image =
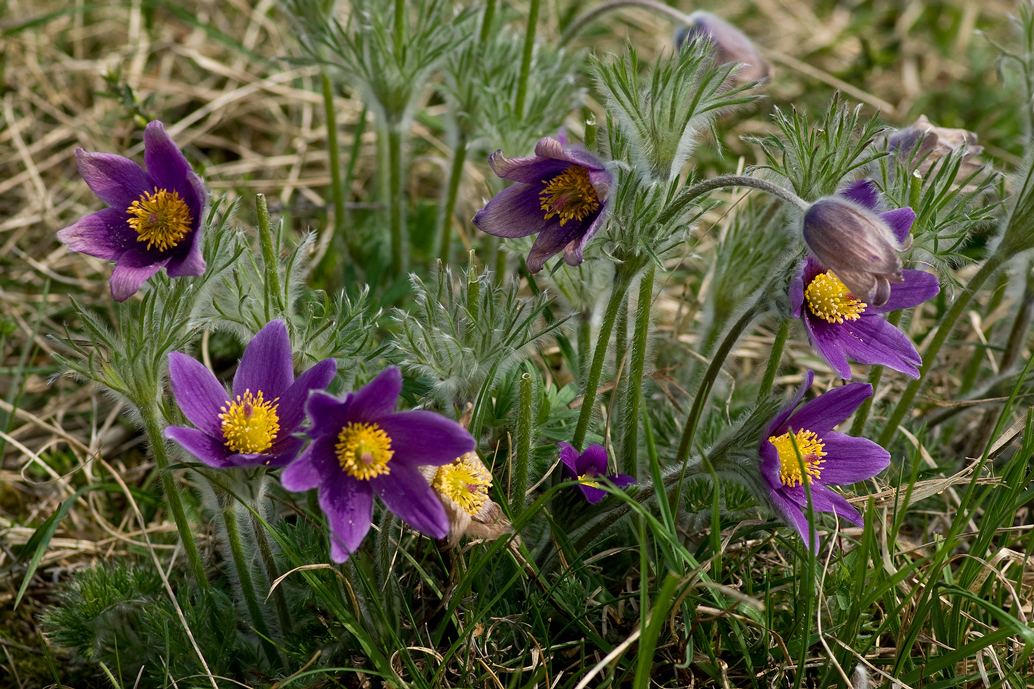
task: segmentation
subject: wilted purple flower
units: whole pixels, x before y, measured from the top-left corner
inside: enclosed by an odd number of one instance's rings
[[[924,177],[941,157],[955,150],[963,150],[963,157],[958,176],[967,179],[984,165],[974,158],[984,150],[982,146],[977,145],[977,135],[973,132],[963,129],[944,128],[935,126],[922,114],[915,123],[893,133],[887,139],[890,150],[894,152],[897,160],[920,172]]]
[[[578,451],[571,445],[565,442],[556,443],[561,447],[560,458],[564,465],[563,476],[565,480],[576,480],[580,483],[579,488],[588,502],[593,505],[606,497],[607,493],[600,486],[600,478],[604,478],[620,488],[637,482],[633,477],[625,474],[607,475],[608,456],[605,448],[599,445],[590,445],[579,455]]]
[[[795,529],[807,544],[810,540],[813,553],[819,550],[819,538],[813,525],[810,529],[806,516],[808,499],[804,483],[808,484],[813,512],[831,512],[859,526],[863,524],[860,513],[828,485],[849,485],[874,476],[889,466],[890,455],[885,449],[868,439],[849,436],[832,430],[835,426],[850,416],[864,400],[872,395],[872,385],[860,383],[851,383],[828,391],[797,409],[814,376],[810,370],[790,403],[773,418],[759,444],[760,466],[772,508],[784,521]]]
[[[689,15],[690,24],[676,28],[673,41],[676,50],[698,37],[708,37],[713,45],[717,64],[738,63],[744,65],[734,74],[735,78],[743,83],[767,79],[771,76],[772,66],[748,37],[734,26],[715,15],[702,10],[698,10]]]
[[[900,282],[889,286],[889,295],[882,305],[870,305],[856,297],[834,270],[828,270],[811,255],[800,263],[790,287],[790,299],[794,317],[803,318],[810,339],[823,358],[846,380],[852,378],[848,358],[864,364],[884,365],[915,378],[919,375],[917,367],[921,359],[910,339],[883,318],[881,314],[915,306],[935,296],[939,291],[939,282],[936,276],[923,271],[903,269]],[[889,224],[898,243],[905,243],[915,215],[908,208],[884,214],[896,213]]]
[[[90,187],[110,207],[82,218],[74,224],[58,232],[58,238],[72,250],[117,263],[109,280],[113,298],[121,303],[133,295],[145,281],[164,267],[170,277],[198,276],[204,274],[205,264],[201,254],[201,219],[208,197],[206,189],[177,146],[165,132],[161,121],[152,121],[146,127],[144,134],[146,172],[136,163],[122,156],[76,150],[76,162],[79,172]]]
[[[900,284],[903,280],[900,252],[905,248],[902,244],[905,240],[916,216],[912,209],[907,207],[878,213],[878,191],[872,180],[861,180],[853,183],[837,195],[820,198],[809,207],[803,217],[803,236],[809,248],[822,265],[833,271],[854,296],[874,306],[885,305],[890,297],[890,283]]]
[[[247,345],[234,377],[232,395],[228,394],[213,374],[200,362],[179,352],[169,353],[170,380],[177,403],[187,418],[196,428],[170,426],[164,434],[203,462],[217,468],[254,465],[285,466],[297,456],[304,441],[293,435],[304,419],[303,405],[311,390],[326,388],[335,375],[337,363],[332,359],[325,359],[307,370],[295,380],[289,336],[283,320],[273,320],[262,328]]]
[[[465,534],[489,540],[493,540],[504,534],[513,531],[512,525],[503,513],[501,507],[489,497],[488,490],[492,485],[492,476],[476,452],[469,452],[450,463],[440,466],[421,466],[421,472],[441,500],[450,524],[447,546],[451,548],[456,546]]]
[[[340,399],[323,392],[312,392],[304,406],[312,425],[309,434],[313,440],[297,460],[286,468],[281,477],[282,486],[297,493],[319,487],[319,504],[328,517],[332,533],[331,556],[335,562],[344,562],[358,548],[371,525],[374,491],[392,512],[417,530],[435,538],[445,538],[449,532],[449,520],[441,502],[421,472],[420,465],[442,466],[475,449],[475,441],[459,424],[436,413],[422,410],[394,413],[402,385],[402,377],[398,367],[389,367],[363,388]]]
[[[516,182],[495,196],[474,216],[473,223],[485,233],[501,237],[516,238],[539,233],[525,262],[530,273],[539,272],[548,258],[563,250],[566,263],[573,266],[581,264],[584,247],[602,226],[606,217],[608,195],[613,179],[602,163],[589,153],[566,146],[562,140],[546,136],[537,143],[534,157],[506,158],[500,149],[491,155],[489,162],[497,176]]]

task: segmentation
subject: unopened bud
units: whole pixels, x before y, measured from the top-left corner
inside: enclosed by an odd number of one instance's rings
[[[977,145],[977,135],[973,132],[963,129],[944,128],[935,126],[922,114],[915,123],[890,135],[887,140],[891,151],[895,154],[896,160],[925,176],[942,157],[955,150],[963,150],[963,160],[957,175],[965,180],[982,167],[983,163],[976,158],[983,150],[982,146]]]
[[[771,76],[772,66],[747,36],[735,27],[717,16],[705,11],[697,10],[689,16],[690,24],[676,29],[674,36],[674,44],[677,50],[695,38],[708,37],[713,44],[717,62],[721,64],[730,63],[740,63],[744,65],[735,73],[735,78],[742,83],[767,79]]]

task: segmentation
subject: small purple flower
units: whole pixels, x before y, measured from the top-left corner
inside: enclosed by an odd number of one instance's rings
[[[814,376],[810,370],[793,398],[773,419],[759,442],[760,468],[772,508],[786,523],[794,528],[806,543],[810,541],[813,552],[818,552],[819,540],[815,528],[809,526],[806,516],[808,501],[804,482],[809,485],[812,507],[815,512],[831,512],[859,526],[864,525],[861,515],[845,498],[827,486],[834,485],[849,485],[874,476],[889,466],[889,453],[874,442],[836,432],[833,428],[852,414],[863,401],[872,395],[872,385],[860,383],[851,383],[828,391],[797,409]]]
[[[809,207],[803,217],[803,237],[820,264],[835,271],[837,276],[855,296],[875,306],[883,306],[889,298],[891,283],[900,284],[903,280],[900,253],[916,215],[909,207],[877,213],[878,195],[876,185],[870,180],[859,180],[836,195],[820,198]]]
[[[607,475],[608,456],[605,448],[599,445],[590,445],[579,455],[577,450],[571,445],[565,442],[557,442],[561,448],[560,457],[564,465],[562,477],[566,480],[577,480],[580,485],[578,486],[587,501],[591,504],[595,504],[607,496],[607,492],[600,488],[600,478],[604,478],[619,488],[636,483],[633,477],[625,474]]]
[[[613,178],[601,162],[589,153],[566,146],[563,140],[547,137],[537,143],[534,157],[506,158],[500,149],[491,155],[489,162],[497,176],[516,182],[492,198],[486,206],[475,215],[473,222],[482,231],[499,237],[516,238],[539,233],[525,262],[530,273],[538,273],[549,258],[563,250],[566,263],[573,266],[581,264],[585,246],[603,225],[607,215],[607,200]]]
[[[179,352],[169,353],[170,380],[177,403],[194,428],[173,426],[166,429],[165,434],[207,465],[218,468],[254,465],[285,466],[297,456],[304,441],[293,435],[304,419],[303,404],[311,390],[324,389],[336,374],[336,361],[325,359],[304,372],[295,381],[289,336],[283,320],[273,320],[262,328],[248,344],[234,377],[232,397],[202,363]]]
[[[715,60],[718,64],[739,63],[743,66],[735,73],[735,78],[743,83],[767,79],[771,76],[772,66],[748,37],[736,27],[717,16],[702,10],[698,10],[689,15],[690,24],[676,28],[673,41],[676,49],[681,49],[685,44],[698,37],[706,37],[712,42],[715,55]]]
[[[794,317],[803,319],[810,339],[820,354],[842,378],[849,380],[852,376],[848,358],[864,364],[883,365],[915,378],[919,375],[917,367],[921,359],[910,339],[883,318],[881,314],[918,305],[939,293],[938,277],[924,271],[902,270],[900,283],[888,284],[889,293],[881,305],[869,304],[856,297],[841,278],[839,271],[827,270],[820,261],[809,255],[800,265],[790,287],[790,301]],[[915,215],[908,207],[883,214],[898,243],[905,243]],[[868,198],[859,194],[863,204],[869,209]]]
[[[113,298],[121,303],[133,295],[145,281],[164,267],[170,277],[199,276],[205,272],[205,262],[201,254],[201,220],[208,197],[206,189],[177,146],[165,132],[161,121],[152,121],[146,127],[144,134],[146,172],[136,163],[119,155],[89,152],[79,148],[75,151],[77,168],[91,190],[111,207],[82,218],[72,225],[58,232],[58,238],[72,250],[117,263],[109,281]]]
[[[443,466],[473,450],[476,444],[468,432],[455,422],[435,413],[421,410],[396,413],[395,409],[402,386],[402,377],[398,367],[389,367],[363,388],[340,399],[326,393],[314,392],[306,401],[305,410],[312,423],[309,433],[313,440],[298,459],[284,470],[280,483],[289,490],[299,493],[319,486],[319,504],[328,517],[332,533],[331,556],[335,562],[343,562],[356,551],[371,526],[374,492],[392,512],[420,532],[441,540],[449,534],[450,522],[441,502],[421,472],[421,465]]]

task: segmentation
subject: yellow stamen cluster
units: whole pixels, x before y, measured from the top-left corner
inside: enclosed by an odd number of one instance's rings
[[[226,446],[236,453],[257,454],[268,450],[276,439],[280,429],[277,407],[278,398],[271,401],[264,401],[262,390],[255,396],[249,390],[221,408],[222,413],[217,416],[222,422],[221,427]]]
[[[386,475],[390,473],[389,463],[394,453],[391,449],[391,438],[375,423],[349,423],[338,433],[338,442],[335,447],[340,466],[347,473],[361,480],[368,480],[380,475]]]
[[[594,473],[590,474],[584,474],[579,476],[578,479],[579,483],[585,486],[593,488],[601,489],[601,485],[598,481],[594,480],[597,475]]]
[[[569,220],[581,221],[596,211],[600,205],[597,193],[590,181],[587,169],[579,165],[573,164],[550,180],[542,180],[547,186],[540,194],[541,209],[546,212],[544,218],[549,219],[559,215],[561,227]]]
[[[192,217],[189,208],[184,200],[180,198],[177,191],[170,192],[156,187],[153,194],[146,192],[126,210],[131,217],[127,222],[138,234],[138,242],[147,242],[147,249],[156,246],[160,252],[176,247],[191,230]]]
[[[823,443],[814,432],[802,429],[792,436],[789,431],[781,436],[772,436],[768,439],[776,448],[780,462],[780,479],[784,485],[792,487],[803,484],[801,469],[802,464],[809,484],[820,477],[823,461],[822,457],[826,456]]]
[[[488,490],[492,485],[491,475],[475,462],[464,456],[458,458],[451,463],[438,468],[431,486],[441,494],[453,500],[465,511],[472,516],[477,514],[488,500]]]
[[[858,320],[868,305],[855,298],[842,281],[830,270],[815,277],[808,286],[805,293],[809,308],[814,315],[828,322],[842,324],[846,320]]]

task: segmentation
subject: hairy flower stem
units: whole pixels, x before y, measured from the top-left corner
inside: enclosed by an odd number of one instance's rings
[[[248,561],[245,555],[239,522],[236,511],[236,501],[231,497],[224,495],[219,498],[226,501],[222,508],[222,515],[232,562],[240,587],[243,598],[256,632],[259,636],[261,644],[272,666],[279,666],[279,661],[276,649],[268,639],[271,638],[268,627],[259,606]]]
[[[187,521],[179,492],[169,467],[169,461],[166,451],[165,440],[162,434],[157,403],[140,407],[146,433],[160,474],[165,497],[174,521],[195,580],[201,590],[209,590],[209,583],[194,540],[190,525]]]
[[[769,358],[758,394],[757,399],[759,403],[770,391],[779,367],[782,354],[788,334],[789,324],[789,319],[783,318],[780,323],[775,334]]]
[[[641,277],[629,363],[627,369],[625,388],[626,394],[623,412],[624,424],[624,432],[621,446],[622,450],[622,471],[634,477],[638,477],[638,444],[639,406],[642,395],[644,365],[649,336],[649,329],[655,271],[655,265],[651,262]]]
[[[479,37],[479,42],[483,44],[487,41],[490,35],[496,6],[496,0],[486,0],[484,9]]]
[[[255,514],[251,514],[251,526],[258,549],[268,581],[271,585],[279,578],[279,570],[277,569],[273,553],[261,522]],[[290,634],[293,629],[285,594],[279,585],[273,592],[274,600],[282,633]],[[256,511],[260,511],[260,506],[257,504],[253,506]]]
[[[404,213],[402,155],[402,129],[400,120],[388,121],[387,130],[388,146],[389,184],[389,215],[391,246],[391,279],[395,279],[406,270],[403,241]]]
[[[878,443],[884,447],[888,445],[909,409],[916,394],[924,382],[941,348],[953,329],[956,322],[984,282],[1009,258],[1004,251],[998,250],[989,257],[959,295],[943,318],[932,340],[926,350],[919,378],[911,382],[902,394],[879,439]]]
[[[576,449],[581,450],[595,406],[596,396],[613,328],[620,306],[635,275],[627,273],[625,268],[620,265],[616,269],[611,294],[598,336],[589,373],[585,383],[585,389],[580,413],[572,443]]]
[[[444,208],[441,218],[441,226],[439,234],[441,239],[441,245],[439,256],[444,264],[448,265],[450,258],[451,240],[453,232],[452,225],[458,194],[459,187],[462,179],[463,169],[467,153],[468,142],[466,133],[460,131],[457,135],[457,139],[454,147],[452,165]]]
[[[394,7],[394,30],[400,46],[405,44],[406,12],[406,0],[395,0]]]
[[[334,231],[343,235],[346,256],[342,256],[342,262],[347,262],[348,242],[344,235],[345,229],[345,208],[344,187],[342,181],[340,159],[340,152],[336,116],[333,99],[333,85],[326,72],[321,72],[321,77],[327,132],[328,151],[331,175],[331,194],[334,206]]]
[[[873,395],[865,399],[855,414],[850,434],[854,436],[861,436],[863,432],[868,416],[871,410],[873,399],[884,370],[884,366],[874,365],[870,370],[868,383],[873,387]],[[887,322],[896,327],[901,320],[903,313],[901,309],[890,314],[887,318]]]
[[[667,17],[681,24],[690,24],[689,16],[664,3],[653,0],[610,0],[612,1],[600,4],[573,21],[563,33],[559,42],[560,47],[565,45],[576,36],[589,24],[607,12],[626,7],[637,7],[649,10]]]
[[[685,189],[671,202],[667,206],[655,221],[657,225],[664,226],[682,214],[693,201],[706,194],[721,188],[746,187],[762,191],[783,200],[802,211],[808,209],[808,204],[791,191],[780,186],[767,181],[748,176],[728,175],[704,180]]]
[[[511,505],[511,514],[516,518],[524,509],[526,498],[532,441],[533,391],[533,378],[530,373],[525,372],[520,375],[519,388],[519,402],[517,410],[515,441],[514,464],[512,468],[512,479],[510,499]]]
[[[265,313],[267,320],[271,320],[285,310],[280,280],[278,254],[272,232],[270,217],[266,201],[265,195],[260,193],[256,195],[259,237],[265,273]],[[275,304],[270,303],[271,296],[275,299]]]
[[[523,120],[528,81],[533,53],[540,4],[540,0],[530,0],[524,45],[514,110],[518,120]]]

